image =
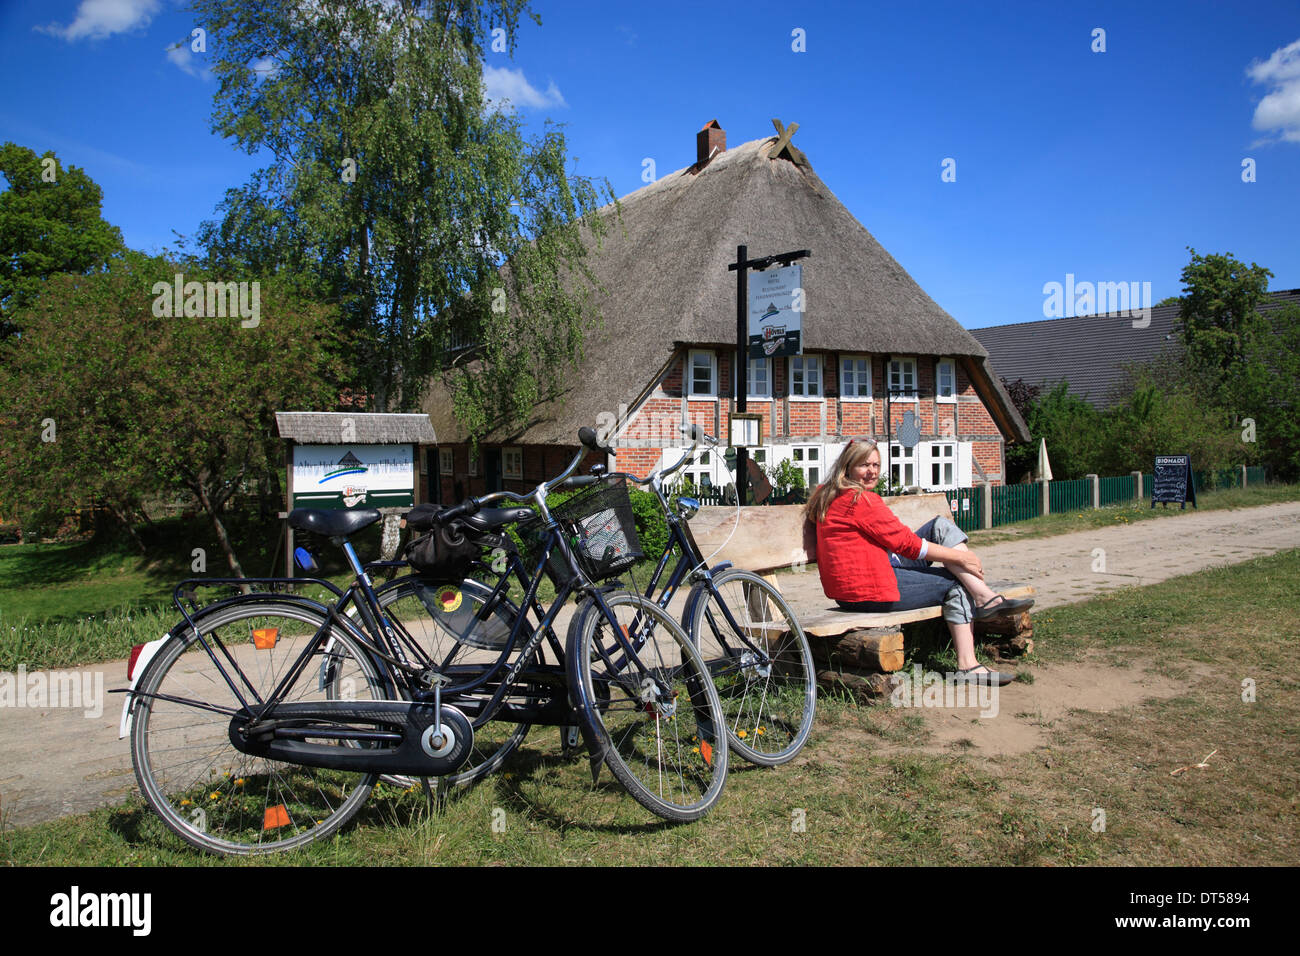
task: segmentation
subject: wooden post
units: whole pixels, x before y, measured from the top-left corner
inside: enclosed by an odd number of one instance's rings
[[[1131,473],[1134,480],[1135,496],[1139,501],[1144,498],[1143,489],[1143,473],[1139,470]]]
[[[1045,516],[1050,514],[1050,483],[1046,480],[1040,480],[1040,509],[1039,507],[1040,516]]]
[[[1100,507],[1099,482],[1099,475],[1090,473],[1084,476],[1090,482],[1091,498],[1091,508],[1095,510]]]
[[[992,483],[984,480],[980,485],[981,493],[981,528],[985,530],[993,528]]]

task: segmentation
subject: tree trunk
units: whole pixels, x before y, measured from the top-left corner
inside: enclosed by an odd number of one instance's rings
[[[118,522],[127,532],[141,555],[145,555],[147,551],[146,546],[136,530],[128,514],[115,503],[109,503],[108,508]]]
[[[196,493],[204,510],[209,514],[220,545],[227,558],[230,567],[235,577],[242,578],[246,577],[232,546],[218,510],[215,508],[206,488],[202,483],[197,483]],[[247,593],[249,588],[242,589]]]

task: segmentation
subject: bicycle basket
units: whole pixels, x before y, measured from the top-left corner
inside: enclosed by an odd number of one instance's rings
[[[575,494],[549,510],[563,528],[584,573],[595,582],[618,576],[643,557],[635,527],[635,516],[626,485],[622,480],[615,482],[601,482]],[[545,539],[545,528],[540,519],[519,530],[531,562],[539,558]],[[545,571],[559,585],[571,577],[562,555],[553,551]]]

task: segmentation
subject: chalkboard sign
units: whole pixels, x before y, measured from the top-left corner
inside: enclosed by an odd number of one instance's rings
[[[1156,456],[1154,467],[1154,478],[1152,488],[1152,509],[1157,502],[1166,503],[1178,502],[1183,510],[1189,500],[1196,508],[1196,496],[1189,455]]]

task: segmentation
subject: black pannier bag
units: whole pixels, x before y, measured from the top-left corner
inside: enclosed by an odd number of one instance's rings
[[[434,518],[440,509],[437,505],[421,504],[406,514],[404,518],[413,535],[403,551],[403,558],[421,576],[459,580],[467,574],[473,562],[480,557],[483,545],[478,539],[465,534],[463,529],[455,522],[450,526],[435,526]],[[415,532],[425,531],[416,538]]]

